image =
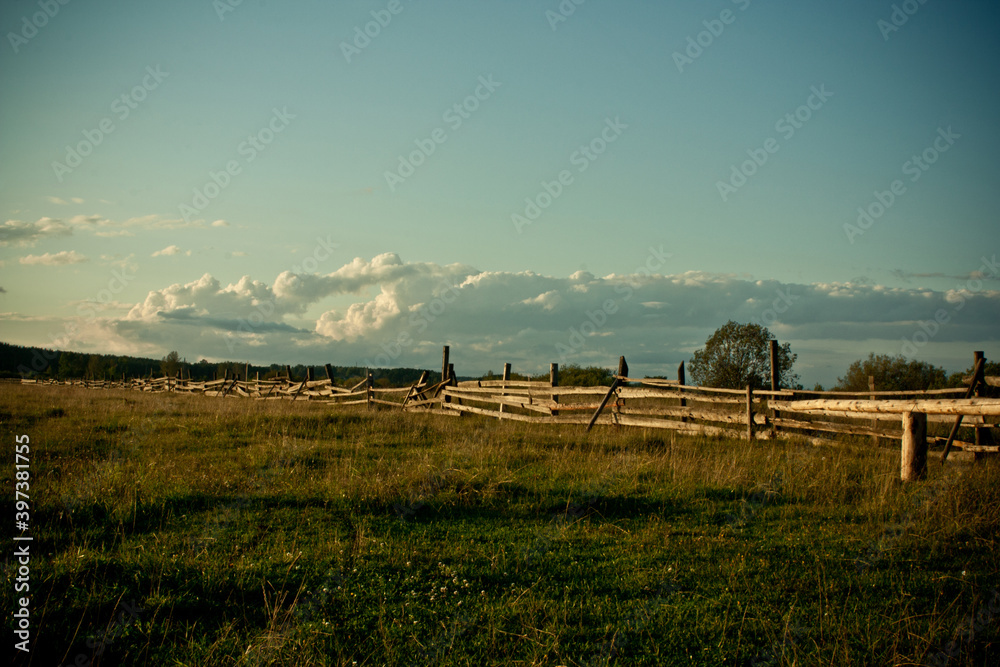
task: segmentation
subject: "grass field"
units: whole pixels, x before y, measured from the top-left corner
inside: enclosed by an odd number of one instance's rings
[[[637,430],[562,428],[480,419],[331,409],[315,404],[0,385],[0,417],[9,447],[3,508],[14,521],[14,436],[30,436],[31,654],[17,653],[16,664],[47,665],[976,665],[1000,664],[1000,464],[932,463],[926,483],[900,485],[898,449],[855,444],[818,448],[802,442],[748,443]],[[4,606],[15,610],[17,563],[10,545],[4,553]]]

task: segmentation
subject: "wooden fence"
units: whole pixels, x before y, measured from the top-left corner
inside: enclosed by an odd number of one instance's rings
[[[842,435],[901,441],[903,479],[920,479],[926,472],[927,441],[944,444],[943,462],[952,448],[974,453],[976,457],[1000,451],[990,429],[998,428],[1000,399],[988,396],[1000,383],[997,378],[984,376],[985,356],[977,351],[973,373],[966,388],[919,391],[876,391],[872,384],[867,392],[826,392],[780,389],[776,366],[776,341],[772,341],[772,390],[710,388],[685,385],[683,362],[679,367],[677,380],[629,377],[627,361],[622,356],[611,386],[560,387],[558,364],[551,364],[549,381],[512,381],[510,364],[506,364],[500,380],[457,381],[447,345],[443,351],[442,382],[429,384],[427,371],[409,388],[374,388],[372,373],[351,388],[337,387],[329,365],[326,379],[313,379],[311,369],[304,380],[294,381],[288,368],[286,377],[248,380],[237,377],[201,382],[168,377],[117,382],[72,382],[90,388],[124,388],[143,391],[200,394],[213,397],[241,397],[262,400],[320,401],[337,405],[356,405],[413,411],[431,411],[450,416],[469,414],[533,423],[580,425],[590,429],[596,425],[666,429],[683,433],[727,436],[751,440],[797,435],[828,443],[830,436]],[[958,440],[962,423],[972,429],[973,441]]]

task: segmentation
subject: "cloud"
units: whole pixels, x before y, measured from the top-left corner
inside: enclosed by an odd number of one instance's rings
[[[57,205],[68,205],[68,202],[64,201],[64,200],[57,197],[51,196],[46,197],[48,202]]]
[[[171,245],[167,247],[155,252],[151,255],[152,257],[167,256],[173,256],[181,253],[181,249],[176,245]]]
[[[230,258],[238,258],[247,257],[250,255],[246,252],[242,251],[233,251],[226,254]]]
[[[1,286],[0,287],[0,294],[4,294],[7,293],[7,290]]]
[[[387,253],[368,260],[357,258],[326,275],[282,273],[270,284],[247,277],[228,285],[209,274],[190,282],[152,291],[123,318],[107,321],[117,340],[131,341],[137,347],[161,345],[163,350],[182,349],[188,358],[247,358],[256,362],[296,362],[433,367],[443,344],[451,344],[460,371],[479,372],[509,362],[525,371],[538,371],[551,362],[611,366],[622,353],[645,374],[671,372],[727,320],[762,323],[783,341],[793,341],[793,351],[809,349],[816,360],[836,358],[836,372],[873,350],[898,353],[902,342],[940,314],[948,320],[936,332],[933,344],[971,349],[982,342],[998,340],[995,313],[1000,312],[1000,292],[977,287],[944,291],[897,288],[855,283],[794,284],[694,271],[661,276],[644,270],[600,277],[581,271],[564,278],[528,272],[484,272],[465,265],[404,262],[397,254]],[[804,368],[812,362],[800,357]]]
[[[230,226],[228,222],[225,220],[219,219],[211,223],[212,228],[213,227],[226,227]]]
[[[191,256],[193,252],[190,250],[184,251],[176,245],[171,245],[167,247],[153,253],[152,253],[151,257],[168,256],[180,255]]]
[[[204,274],[199,280],[184,284],[176,284],[163,289],[149,292],[144,301],[134,306],[128,314],[128,320],[153,322],[182,310],[189,319],[217,317],[225,313],[232,313],[232,320],[248,316],[259,309],[267,313],[267,317],[274,321],[273,316],[291,312],[287,307],[279,307],[271,288],[265,284],[245,276],[237,283],[224,286],[210,274]]]
[[[96,214],[86,215],[80,214],[69,218],[69,223],[75,225],[83,227],[105,227],[115,225],[112,221]]]
[[[68,236],[72,234],[72,228],[61,220],[45,217],[33,223],[28,223],[17,220],[9,220],[0,225],[0,246],[14,245],[23,246],[33,246],[40,240],[44,238],[62,236]]]
[[[88,258],[74,251],[64,251],[53,254],[47,253],[40,255],[29,255],[20,259],[20,263],[26,265],[59,266],[80,263],[88,261]]]

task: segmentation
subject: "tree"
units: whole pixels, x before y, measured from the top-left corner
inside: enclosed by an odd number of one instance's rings
[[[734,321],[730,321],[717,330],[707,341],[704,349],[696,351],[688,366],[691,377],[698,386],[739,389],[750,385],[756,388],[770,387],[770,342],[775,337],[764,327],[758,324],[740,324]],[[780,386],[787,388],[800,388],[798,384],[799,376],[792,373],[792,366],[797,358],[796,354],[791,353],[789,343],[778,345],[777,362]]]
[[[178,372],[181,368],[181,359],[179,353],[176,351],[171,351],[167,356],[163,358],[160,365],[160,369],[164,376],[175,377]]]
[[[105,363],[102,356],[93,354],[89,356],[86,373],[87,377],[92,380],[104,379],[105,367]]]
[[[869,390],[869,376],[874,377],[875,389],[879,391],[901,391],[934,389],[946,387],[948,378],[944,369],[922,361],[908,360],[902,355],[891,356],[883,354],[877,355],[871,352],[867,359],[857,360],[851,364],[844,377],[838,379],[836,390],[863,392]]]
[[[962,387],[966,387],[969,385],[965,382],[965,378],[971,378],[974,366],[970,366],[967,370],[954,373],[949,377],[947,386],[953,388]],[[993,377],[1000,376],[1000,362],[992,361],[986,361],[984,367],[984,375],[988,377],[993,376]]]
[[[58,374],[60,378],[65,379],[83,378],[85,376],[88,357],[80,353],[68,352],[60,352],[59,359]]]

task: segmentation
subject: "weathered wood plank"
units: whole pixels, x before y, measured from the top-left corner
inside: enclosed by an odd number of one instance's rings
[[[708,421],[737,424],[746,424],[745,417],[743,413],[702,410],[686,407],[677,406],[675,407],[653,408],[638,408],[622,407],[617,410],[620,414],[643,416],[686,418]],[[755,424],[764,425],[768,424],[768,417],[764,414],[758,413],[753,416]]]
[[[782,410],[823,413],[827,411],[888,413],[901,414],[908,412],[918,412],[933,414],[1000,416],[1000,399],[980,398],[965,399],[884,400],[879,401],[863,400],[844,400],[824,399],[789,402],[781,401],[772,402],[771,407]]]
[[[815,410],[798,410],[781,407],[781,413],[805,415],[813,415],[820,414],[825,417],[836,417],[860,420],[876,420],[896,423],[899,419],[896,413],[857,412],[826,410],[819,412]],[[954,415],[928,415],[928,422],[953,424],[955,420]],[[990,426],[982,415],[964,416],[964,422],[970,424],[976,424]]]
[[[891,439],[897,439],[901,438],[901,432],[877,429],[864,426],[821,421],[803,421],[782,417],[772,419],[775,426],[781,429],[794,429],[836,433],[850,435],[874,436]]]

